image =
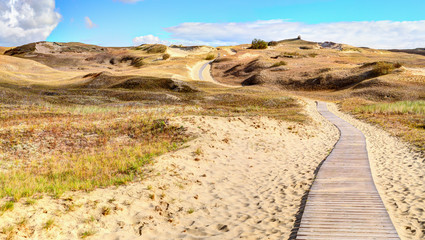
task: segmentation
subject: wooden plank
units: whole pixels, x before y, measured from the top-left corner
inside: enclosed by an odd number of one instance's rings
[[[374,184],[370,168],[365,138],[362,132],[329,111],[325,103],[319,102],[317,107],[319,112],[339,129],[341,133],[340,139],[321,167],[311,188],[305,205],[300,224],[295,235],[296,239],[391,239],[399,239],[396,231]]]

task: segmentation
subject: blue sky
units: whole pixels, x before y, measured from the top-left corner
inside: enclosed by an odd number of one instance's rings
[[[170,0],[38,0],[15,0],[14,10],[27,9],[17,5],[29,4],[38,15],[48,16],[37,20],[27,19],[0,19],[0,25],[10,26],[17,23],[38,20],[44,29],[37,35],[29,31],[28,36],[20,36],[0,37],[0,44],[7,45],[25,42],[42,40],[66,42],[75,41],[108,46],[130,46],[147,42],[223,45],[247,42],[254,37],[272,40],[294,37],[300,34],[313,41],[344,41],[350,44],[377,47],[425,47],[425,15],[423,11],[425,4],[423,0],[387,1],[375,0],[267,0],[263,1],[245,0],[226,0],[204,1],[186,0],[180,1]],[[7,10],[8,5],[13,5],[12,1],[0,0],[0,12]],[[14,26],[26,29],[24,25]]]

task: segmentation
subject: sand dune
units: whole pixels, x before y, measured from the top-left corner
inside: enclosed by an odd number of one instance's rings
[[[192,116],[175,119],[175,123],[187,126],[189,130],[199,136],[185,148],[173,153],[161,156],[155,165],[150,167],[150,173],[147,180],[120,187],[96,190],[90,193],[70,193],[69,198],[53,199],[45,197],[32,206],[25,206],[21,203],[15,205],[15,211],[4,213],[0,228],[16,222],[24,218],[28,220],[25,228],[19,231],[17,239],[74,239],[84,234],[95,233],[92,239],[136,239],[142,234],[142,239],[194,239],[204,237],[211,239],[263,239],[267,237],[271,239],[284,239],[289,237],[302,196],[312,183],[314,170],[327,155],[338,138],[338,130],[325,120],[316,112],[314,103],[310,102],[307,106],[307,114],[313,119],[308,126],[275,120],[264,117],[210,117]],[[47,219],[54,219],[54,227],[48,231],[42,228]]]

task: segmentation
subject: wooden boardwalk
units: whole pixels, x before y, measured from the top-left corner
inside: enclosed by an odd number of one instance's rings
[[[361,131],[328,111],[326,103],[320,102],[317,110],[327,119],[338,127],[341,133],[340,139],[331,153],[321,167],[309,193],[296,237],[296,239],[329,239],[399,239],[398,235],[383,204],[374,184],[369,164],[365,138]]]

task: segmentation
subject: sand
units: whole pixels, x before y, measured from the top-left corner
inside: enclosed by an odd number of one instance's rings
[[[147,167],[146,179],[124,186],[99,189],[89,193],[78,192],[70,193],[60,199],[44,198],[29,206],[25,206],[23,200],[16,204],[14,210],[6,212],[1,218],[0,230],[9,225],[15,225],[16,239],[76,239],[84,234],[94,233],[91,239],[197,239],[201,238],[216,239],[287,239],[293,226],[302,197],[312,183],[315,170],[321,161],[328,155],[338,138],[338,130],[317,113],[314,103],[310,102],[306,106],[306,112],[312,119],[306,124],[290,123],[262,117],[222,117],[190,116],[173,119],[174,123],[188,127],[189,131],[198,136],[183,149],[158,157],[154,165]],[[43,229],[44,225],[50,218],[55,222],[49,230]],[[15,224],[25,218],[27,223],[19,227]]]
[[[411,146],[392,136],[388,133],[378,127],[362,122],[346,114],[341,113],[334,104],[328,104],[329,109],[338,116],[350,123],[362,131],[366,137],[367,143],[367,147],[373,175],[376,186],[395,226],[399,235],[403,239],[425,239],[425,158],[418,153],[413,151]]]
[[[225,84],[219,82],[214,79],[211,75],[211,66],[209,63],[204,69],[202,73],[203,81],[205,81],[213,83],[220,86],[231,88],[241,87],[242,86],[237,86]],[[192,77],[192,80],[200,81],[201,80],[199,74],[200,71],[203,66],[208,63],[212,61],[209,60],[204,60],[196,63],[193,67],[189,68],[188,68],[190,72],[190,76]]]

